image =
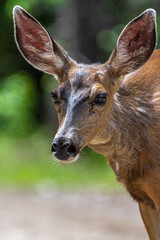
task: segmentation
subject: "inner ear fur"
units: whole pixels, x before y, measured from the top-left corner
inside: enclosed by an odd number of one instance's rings
[[[117,42],[116,46],[107,64],[109,67],[109,72],[113,79],[121,77],[134,71],[140,67],[148,60],[152,53],[156,45],[156,12],[152,9],[148,9],[136,18],[131,21],[124,29],[120,35]]]
[[[18,47],[21,53],[26,60],[32,65],[36,68],[44,72],[55,75],[62,80],[65,73],[70,67],[70,66],[74,64],[73,60],[71,60],[67,53],[64,50],[55,40],[53,40],[43,26],[27,12],[19,6],[15,6],[13,10],[14,21],[14,25],[15,39]]]

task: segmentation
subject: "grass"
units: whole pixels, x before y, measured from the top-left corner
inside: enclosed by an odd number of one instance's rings
[[[77,162],[70,164],[63,164],[57,163],[52,157],[50,152],[50,148],[51,140],[47,140],[47,137],[43,134],[38,133],[24,139],[17,139],[11,138],[4,136],[0,136],[0,187],[12,187],[17,188],[21,187],[25,188],[42,187],[70,188],[83,188],[111,190],[117,190],[119,185],[117,183],[113,172],[110,168],[104,156],[102,156],[95,153],[88,148],[83,151],[80,158]]]

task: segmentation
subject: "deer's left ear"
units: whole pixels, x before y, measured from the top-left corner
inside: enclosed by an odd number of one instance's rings
[[[152,9],[148,9],[139,16],[131,21],[124,29],[120,35],[117,42],[116,46],[109,60],[109,71],[111,76],[115,79],[125,75],[134,71],[140,67],[148,60],[152,53],[155,47],[156,43],[156,12]]]
[[[15,37],[17,45],[20,51],[23,56],[31,65],[40,70],[57,76],[60,81],[63,81],[63,77],[69,68],[71,64],[75,63],[70,59],[68,55],[60,45],[54,40],[50,37],[48,33],[37,20],[32,17],[29,13],[19,6],[15,6],[13,10],[14,21],[14,25]]]

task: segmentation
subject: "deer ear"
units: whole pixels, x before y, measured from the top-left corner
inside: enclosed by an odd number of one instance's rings
[[[156,43],[156,12],[152,9],[148,9],[139,16],[131,21],[124,29],[120,35],[117,42],[116,46],[109,60],[110,72],[113,78],[118,78],[134,71],[140,67],[148,60],[152,53],[155,47]]]
[[[15,37],[17,45],[21,53],[26,60],[32,65],[36,68],[47,73],[55,75],[59,78],[63,79],[63,75],[70,66],[70,65],[74,63],[69,57],[68,55],[58,43],[50,37],[48,33],[37,20],[36,20],[28,13],[24,9],[19,6],[15,6],[13,10],[14,24]]]

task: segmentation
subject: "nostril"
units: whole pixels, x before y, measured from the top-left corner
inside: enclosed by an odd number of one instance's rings
[[[67,152],[69,155],[77,153],[76,152],[76,148],[74,144],[72,144],[68,147]]]
[[[72,141],[72,140],[65,138],[58,138],[56,139],[52,142],[51,151],[54,156],[60,160],[66,160],[70,158],[75,156],[77,154],[77,150],[76,146]]]
[[[51,151],[52,153],[56,153],[57,149],[56,151],[57,145],[57,144],[53,142],[52,144]]]

